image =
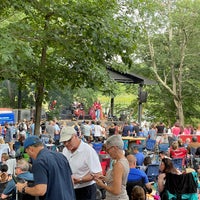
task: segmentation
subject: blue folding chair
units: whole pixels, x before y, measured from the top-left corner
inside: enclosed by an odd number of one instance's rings
[[[149,164],[146,170],[146,172],[149,182],[156,181],[159,174],[159,164]]]
[[[139,145],[135,144],[131,146],[131,150],[132,149],[135,147],[137,147],[137,148],[139,152],[143,152],[143,151],[145,147],[145,146],[141,144],[142,145]]]
[[[180,171],[182,171],[183,161],[183,159],[181,158],[175,158],[171,160],[173,161],[172,162],[174,166],[174,167]]]
[[[169,144],[167,143],[162,143],[158,145],[159,151],[160,153],[160,151],[167,152],[169,147]]]
[[[146,142],[146,149],[149,151],[154,151],[156,143],[156,140],[150,139],[149,138]]]

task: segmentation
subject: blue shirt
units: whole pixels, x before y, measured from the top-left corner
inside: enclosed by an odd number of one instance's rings
[[[135,156],[137,161],[136,160],[136,165],[139,166],[143,165],[144,158],[144,154],[140,152],[137,153],[133,155]]]
[[[128,132],[130,131],[130,126],[128,125],[126,125],[123,127],[122,136],[128,136]]]
[[[59,132],[59,134],[54,134],[54,140],[59,140],[60,138],[60,129],[58,125],[59,124],[56,124],[52,127],[54,127],[56,132]]]
[[[145,136],[144,132],[140,131],[139,130],[139,134],[138,132],[137,135],[139,137],[145,137]]]
[[[6,143],[11,142],[12,138],[11,129],[10,128],[6,128],[5,140],[4,138],[5,142]]]
[[[39,153],[37,157],[33,162],[32,170],[34,175],[34,181],[35,185],[40,184],[45,184],[47,185],[47,189],[44,200],[53,200],[57,199],[62,200],[75,200],[75,195],[72,181],[71,176],[72,174],[68,161],[65,156],[61,153],[47,150],[49,149],[43,148]]]
[[[144,184],[147,184],[149,181],[147,176],[145,172],[141,170],[134,168],[130,168],[129,174],[128,177],[128,182],[136,182],[142,180],[143,185]]]
[[[134,127],[131,123],[131,125],[129,125],[130,132],[133,133],[134,131]]]
[[[15,198],[16,193],[16,189],[15,182],[12,180],[10,180],[6,186],[6,187],[3,192],[3,194],[8,195],[13,194],[12,196],[14,200]],[[33,174],[29,172],[25,172],[20,174],[17,176],[17,178],[26,180],[27,181],[32,181],[34,180],[33,175]]]

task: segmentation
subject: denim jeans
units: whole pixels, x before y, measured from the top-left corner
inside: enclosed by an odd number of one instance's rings
[[[96,120],[100,120],[100,109],[99,109],[95,111],[96,116]]]

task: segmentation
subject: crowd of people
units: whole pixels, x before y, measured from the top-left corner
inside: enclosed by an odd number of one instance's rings
[[[200,156],[200,142],[198,142],[198,127],[196,130],[190,126],[183,128],[177,123],[171,128],[167,128],[162,122],[156,125],[147,126],[146,124],[141,128],[137,122],[126,123],[107,123],[93,120],[89,121],[76,122],[69,126],[66,122],[60,122],[55,119],[47,122],[42,121],[40,131],[37,135],[34,135],[35,123],[33,118],[30,121],[24,120],[15,125],[10,125],[6,123],[0,130],[1,136],[0,141],[2,145],[7,144],[7,152],[3,152],[1,156],[0,183],[4,183],[1,189],[1,199],[16,199],[17,194],[22,199],[36,198],[48,200],[55,199],[68,200],[66,199],[87,200],[96,200],[98,191],[104,194],[101,198],[108,200],[133,200],[138,199],[142,200],[149,199],[155,199],[162,195],[165,190],[165,180],[168,174],[182,175],[187,172],[186,168],[194,172],[200,173],[199,161],[193,158]],[[143,137],[147,140],[155,140],[155,148],[162,144],[168,144],[167,150],[153,153],[159,155],[159,168],[160,174],[154,182],[150,182],[147,173],[148,166],[155,162],[149,155],[138,149],[138,145],[129,146],[126,150],[122,137]],[[102,169],[102,165],[99,153],[93,146],[96,142],[103,145],[102,151],[109,157],[109,164],[106,169],[106,175]],[[174,158],[181,158],[183,170],[177,169],[172,162]],[[180,139],[180,135],[188,135],[185,141]],[[198,199],[197,191],[192,198]],[[17,183],[12,175],[18,178]],[[145,142],[142,142],[144,149],[145,149]],[[54,149],[48,148],[54,146]]]

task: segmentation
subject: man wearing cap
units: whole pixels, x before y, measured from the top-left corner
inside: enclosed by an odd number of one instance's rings
[[[17,176],[17,178],[18,180],[33,181],[33,174],[29,172],[29,164],[26,160],[22,159],[21,159],[17,161],[17,164],[15,168],[15,173]],[[16,195],[16,188],[15,183],[13,179],[11,179],[6,186],[1,195],[1,199],[7,199],[10,194],[12,194],[12,199],[15,199]]]
[[[24,142],[24,148],[30,157],[34,159],[32,169],[34,176],[34,187],[28,187],[26,183],[17,183],[17,187],[18,191],[24,193],[29,194],[33,196],[40,196],[44,200],[53,200],[57,199],[62,200],[75,200],[75,196],[71,176],[71,170],[68,162],[66,158],[60,153],[48,150],[49,149],[45,148],[40,140],[37,136],[34,135],[27,138]]]
[[[65,147],[63,150],[63,153],[67,158],[69,162],[70,166],[72,170],[74,185],[75,190],[76,200],[96,200],[96,184],[94,180],[94,176],[99,176],[102,174],[102,170],[98,155],[94,149],[86,143],[79,139],[76,132],[74,128],[69,126],[65,126],[61,131],[61,135],[60,142],[64,142],[63,143]]]

